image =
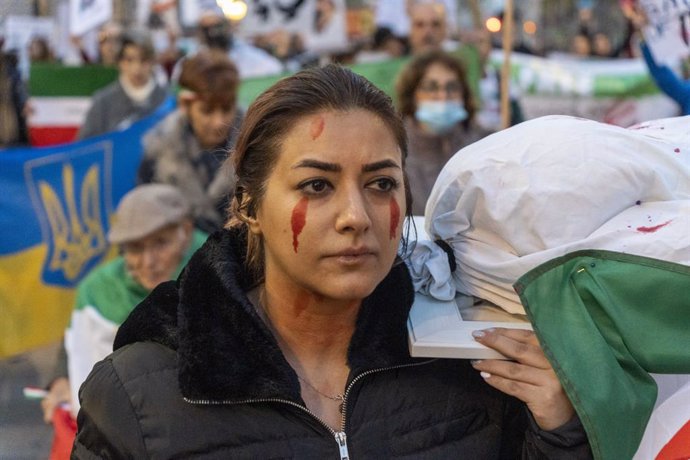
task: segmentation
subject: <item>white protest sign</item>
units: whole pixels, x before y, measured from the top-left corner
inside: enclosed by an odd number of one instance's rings
[[[28,55],[28,44],[33,37],[44,37],[51,43],[55,43],[55,22],[53,18],[47,17],[21,16],[8,16],[5,21],[4,27],[5,31],[5,43],[4,48],[7,50],[16,50],[19,60],[19,67],[21,72],[24,77],[28,77],[29,60]]]
[[[646,13],[649,23],[644,29],[645,39],[658,64],[675,66],[679,60],[690,56],[690,0],[640,0],[640,5]]]
[[[314,17],[308,28],[300,31],[304,40],[305,46],[308,50],[315,52],[332,52],[345,50],[348,46],[347,31],[347,10],[345,0],[316,0],[316,6],[314,10]]]
[[[86,32],[97,27],[111,19],[113,15],[113,0],[70,0],[69,25],[70,34],[76,36],[82,35]]]
[[[312,29],[315,19],[315,12],[316,0],[255,0],[247,2],[247,16],[239,23],[240,31],[243,35],[251,36],[273,32],[281,29],[290,32],[304,32]]]
[[[247,2],[247,16],[239,22],[239,34],[249,37],[275,32],[279,30],[299,34],[308,50],[316,52],[327,52],[338,51],[346,49],[348,44],[346,18],[347,12],[345,0],[254,0]]]

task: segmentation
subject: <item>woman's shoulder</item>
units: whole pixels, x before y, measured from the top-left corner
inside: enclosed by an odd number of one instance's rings
[[[137,397],[151,390],[158,391],[167,386],[177,386],[177,371],[178,361],[176,352],[160,344],[152,342],[138,342],[121,348],[112,353],[95,365],[80,390],[80,398],[82,407],[86,406],[92,410],[94,406],[103,404],[104,395],[108,395],[112,406]]]
[[[177,352],[159,343],[153,342],[137,342],[126,346],[112,353],[110,356],[113,368],[118,374],[123,382],[134,380],[145,374],[150,374],[177,368],[178,363],[177,356]]]
[[[171,394],[178,393],[176,352],[162,345],[151,342],[138,342],[121,348],[96,364],[79,391],[81,406],[78,417],[79,431],[74,443],[73,458],[101,458],[110,452],[111,456],[125,452],[130,453],[130,458],[146,458],[152,456],[147,451],[146,440],[150,435],[141,423],[141,419],[154,413],[159,415],[171,398]]]

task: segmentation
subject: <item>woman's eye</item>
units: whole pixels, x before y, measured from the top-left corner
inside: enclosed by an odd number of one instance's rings
[[[328,189],[330,184],[326,180],[320,179],[313,179],[315,180],[310,180],[300,184],[299,188],[307,193],[316,194],[322,193]]]
[[[373,186],[379,191],[386,192],[391,191],[397,188],[398,183],[395,179],[389,178],[380,178],[375,180],[370,183]]]

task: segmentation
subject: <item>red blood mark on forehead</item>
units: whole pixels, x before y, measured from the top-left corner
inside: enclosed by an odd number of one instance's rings
[[[400,217],[400,208],[396,200],[392,196],[390,203],[390,223],[389,238],[392,239],[396,238],[398,225]]]
[[[314,120],[313,120],[310,128],[310,132],[312,140],[316,140],[322,133],[324,129],[325,125],[325,121],[323,117],[319,116]]]
[[[306,217],[308,202],[308,198],[303,196],[293,209],[291,219],[291,224],[293,235],[293,246],[295,253],[297,253],[298,247],[298,237],[304,227],[306,223]]]
[[[649,227],[641,226],[636,228],[637,231],[643,233],[653,233],[660,229],[660,228],[664,227],[669,224],[672,220],[670,220],[664,223],[651,227]]]

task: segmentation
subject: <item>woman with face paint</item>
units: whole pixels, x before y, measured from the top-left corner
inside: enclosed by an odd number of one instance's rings
[[[520,361],[520,378],[491,378],[525,390],[529,378],[530,393],[519,393],[535,415],[529,417],[523,402],[494,388],[466,360],[418,359],[409,357],[406,322],[414,294],[408,269],[399,256],[410,200],[405,173],[407,146],[405,129],[389,98],[367,80],[337,65],[302,71],[275,84],[250,105],[232,156],[238,180],[231,206],[232,216],[225,229],[214,234],[191,260],[178,281],[162,284],[137,308],[119,330],[112,355],[97,365],[83,387],[73,457],[180,458],[457,458],[511,458],[525,454],[525,458],[590,458],[586,437],[542,351],[527,338],[511,336],[509,332],[487,332],[482,342]]]
[[[474,120],[476,105],[468,85],[466,73],[460,62],[453,56],[443,51],[431,51],[414,58],[401,72],[396,83],[397,100],[400,113],[403,117],[409,140],[409,156],[407,162],[407,169],[413,201],[412,210],[413,215],[423,215],[426,202],[437,177],[445,163],[460,149],[491,133],[476,125]]]

